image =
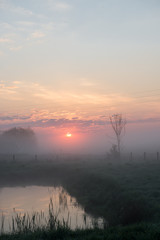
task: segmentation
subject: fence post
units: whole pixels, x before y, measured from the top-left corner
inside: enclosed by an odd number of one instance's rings
[[[157,152],[157,162],[159,159],[159,152]]]

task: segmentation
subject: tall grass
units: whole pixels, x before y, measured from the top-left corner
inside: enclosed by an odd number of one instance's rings
[[[10,234],[23,234],[34,233],[38,231],[69,231],[73,228],[72,227],[70,213],[68,213],[67,219],[61,218],[63,219],[59,220],[60,208],[58,209],[54,208],[53,200],[51,196],[48,208],[48,212],[47,216],[43,211],[37,212],[32,212],[31,214],[27,213],[21,214],[23,213],[16,213],[11,217],[11,221],[9,223],[9,230],[6,230],[5,226],[5,222],[6,220],[4,215],[2,215],[1,220],[0,231],[0,235],[4,235],[3,234],[8,232]],[[88,224],[86,220],[87,220],[87,216],[85,213],[82,219],[83,219],[83,223],[84,229],[100,229],[104,228],[105,224],[102,219],[99,223],[98,219],[92,218],[92,220],[91,224]],[[83,228],[77,225],[75,229],[81,229]]]
[[[2,213],[1,222],[0,229],[0,233],[3,234],[4,232],[4,224],[5,218],[3,214]]]
[[[92,161],[82,159],[78,161],[54,161],[50,162],[46,161],[32,161],[0,162],[0,185],[3,186],[11,185],[16,186],[19,184],[23,185],[58,186],[62,185],[71,196],[75,197],[88,214],[105,218],[108,222],[110,226],[123,224],[123,225],[146,221],[155,222],[160,220],[160,208],[159,204],[160,200],[160,192],[159,188],[160,180],[160,162],[152,161],[145,163],[136,163],[116,164],[99,161],[98,160]]]
[[[69,215],[67,220],[62,219],[62,221],[61,221],[58,219],[59,211],[54,211],[53,201],[51,197],[50,200],[48,210],[48,214],[49,215],[45,216],[44,212],[34,212],[31,214],[26,213],[22,214],[20,213],[16,213],[16,215],[12,216],[11,223],[9,223],[9,232],[13,234],[17,233],[21,233],[36,232],[36,231],[44,229],[48,231],[55,231],[59,229],[64,229],[66,230],[70,228],[69,221]],[[2,213],[0,229],[1,236],[5,231],[5,217]]]

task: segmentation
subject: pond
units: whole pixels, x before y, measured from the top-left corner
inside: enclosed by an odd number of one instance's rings
[[[85,213],[84,209],[79,205],[75,198],[71,196],[61,187],[32,186],[25,187],[10,187],[0,188],[0,230],[5,232],[13,230],[13,224],[12,217],[15,219],[17,215],[23,217],[25,214],[31,218],[35,213],[39,216],[39,220],[38,224],[43,225],[48,217],[49,213],[49,206],[53,208],[52,210],[54,215],[60,222],[64,222],[68,223],[68,224],[71,229],[80,228],[91,228],[97,224],[100,228],[103,224],[103,220],[100,218],[96,219],[89,215]]]

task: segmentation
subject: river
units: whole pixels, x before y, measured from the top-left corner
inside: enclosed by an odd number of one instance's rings
[[[39,217],[40,215],[38,224],[43,225],[48,217],[49,211],[49,205],[53,207],[53,212],[54,214],[60,222],[66,222],[71,229],[80,228],[92,228],[96,223],[99,226],[101,226],[103,222],[101,218],[96,219],[86,213],[82,207],[78,203],[76,199],[68,194],[63,187],[32,186],[27,186],[25,187],[5,187],[0,189],[0,213],[1,231],[6,231],[4,232],[12,231],[12,218],[15,218],[17,215],[22,217],[25,215],[32,217],[36,213]]]

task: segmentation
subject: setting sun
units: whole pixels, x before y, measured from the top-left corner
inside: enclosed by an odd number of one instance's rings
[[[72,134],[68,132],[66,135],[66,137],[72,137]]]

